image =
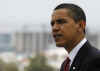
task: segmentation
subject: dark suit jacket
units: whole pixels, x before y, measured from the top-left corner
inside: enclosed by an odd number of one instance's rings
[[[79,51],[76,56],[70,68],[70,71],[100,71],[100,50],[97,49],[91,46],[88,41],[87,41]],[[67,61],[65,60],[62,65],[61,68],[61,70],[59,71],[64,71],[64,63]]]

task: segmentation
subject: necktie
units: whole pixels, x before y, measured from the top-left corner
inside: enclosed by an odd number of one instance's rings
[[[69,71],[70,63],[70,59],[67,57],[64,67],[64,71]]]

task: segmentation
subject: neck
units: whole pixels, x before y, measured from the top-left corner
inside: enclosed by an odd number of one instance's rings
[[[64,48],[68,51],[69,54],[73,48],[86,36],[82,35],[79,37],[79,35],[77,39],[70,42],[68,46],[67,44]],[[67,48],[66,49],[66,47],[67,47]]]

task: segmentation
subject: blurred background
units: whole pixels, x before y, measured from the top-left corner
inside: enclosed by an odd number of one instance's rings
[[[99,0],[95,1],[96,0],[0,0],[0,71],[59,71],[61,64],[66,57],[67,56],[67,52],[62,48],[57,48],[51,34],[51,24],[50,26],[51,15],[53,11],[53,10],[58,4],[67,2],[68,3],[74,3],[80,6],[84,9],[85,12],[87,17],[86,36],[89,41],[97,48],[100,49],[100,26],[100,15],[99,17],[100,9],[99,5],[100,1]]]

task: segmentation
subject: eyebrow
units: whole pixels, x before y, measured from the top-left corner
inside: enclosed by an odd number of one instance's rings
[[[67,21],[65,19],[61,18],[59,19],[56,20],[56,21],[61,23],[65,23]]]
[[[54,25],[55,21],[59,24],[62,24],[67,23],[67,20],[66,20],[62,18],[58,19],[54,21],[52,19],[51,24],[52,25]]]

